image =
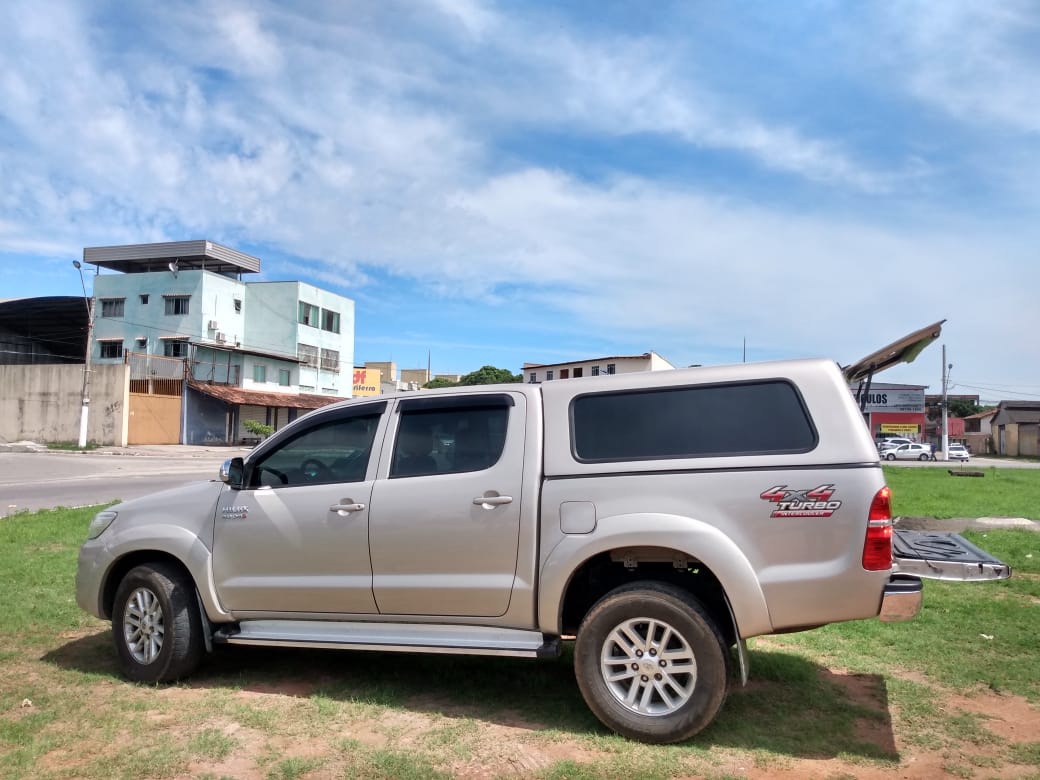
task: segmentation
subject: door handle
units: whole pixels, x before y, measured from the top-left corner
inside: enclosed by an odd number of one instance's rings
[[[471,502],[475,505],[487,508],[508,504],[512,502],[513,498],[507,495],[497,495],[493,496],[484,496],[473,498]]]
[[[362,503],[341,503],[329,506],[331,511],[335,511],[342,515],[353,512],[361,511],[365,509],[366,505]]]

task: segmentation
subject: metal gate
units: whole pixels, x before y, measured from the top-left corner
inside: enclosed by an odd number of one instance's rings
[[[185,365],[184,359],[137,353],[128,353],[127,359],[130,369],[128,444],[175,444],[180,443],[182,405]]]

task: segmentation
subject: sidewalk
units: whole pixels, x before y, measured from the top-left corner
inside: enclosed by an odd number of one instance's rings
[[[133,445],[125,447],[111,446],[102,446],[88,450],[51,449],[44,445],[29,441],[10,442],[0,442],[0,452],[34,453],[38,452],[76,456],[83,455],[102,455],[144,457],[159,457],[181,459],[206,458],[212,460],[248,455],[252,448],[234,445],[182,445],[178,444],[168,445]]]

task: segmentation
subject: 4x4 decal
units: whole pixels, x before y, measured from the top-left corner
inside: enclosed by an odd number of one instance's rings
[[[830,517],[843,503],[839,500],[831,500],[836,491],[834,484],[823,484],[811,489],[792,489],[784,485],[774,486],[760,494],[760,498],[775,503],[776,506],[769,517]]]

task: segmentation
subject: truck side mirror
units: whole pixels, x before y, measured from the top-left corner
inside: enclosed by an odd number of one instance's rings
[[[242,487],[244,475],[244,463],[242,457],[236,457],[224,461],[219,471],[221,481],[233,488],[237,489]]]

